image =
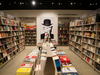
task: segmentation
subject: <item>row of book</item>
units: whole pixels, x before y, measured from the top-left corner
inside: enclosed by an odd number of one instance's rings
[[[93,59],[94,59],[94,53],[85,49],[84,48],[82,52],[86,55]]]
[[[58,30],[58,34],[68,34],[69,31],[68,30],[66,31],[62,31]]]
[[[69,22],[65,22],[67,23],[59,23],[58,26],[69,26]]]
[[[86,61],[93,66],[94,66],[94,60],[93,60],[89,57],[84,54],[82,54],[82,58]]]
[[[95,39],[83,38],[83,42],[85,42],[92,45],[95,45]]]
[[[8,42],[11,42],[11,38],[3,38],[5,39],[0,39],[0,45],[5,44]]]
[[[36,37],[36,35],[32,34],[27,34],[24,36],[32,36]]]
[[[96,47],[92,46],[86,44],[83,44],[83,48],[84,48],[94,53],[95,53],[95,48]]]
[[[62,35],[64,34],[58,34],[59,39],[60,37],[63,38],[68,38],[68,34]]]
[[[75,52],[81,56],[81,51],[76,48],[73,50]]]
[[[30,33],[28,34],[33,34],[34,33],[35,35],[36,31],[25,31],[26,34]]]
[[[10,31],[10,29],[11,31],[10,26],[5,25],[7,26],[1,26],[0,24],[0,31]]]
[[[91,26],[85,26],[83,30],[96,30],[96,25],[91,25],[93,26],[89,25]]]
[[[82,50],[82,46],[78,44],[75,44],[75,48],[79,49],[81,51]]]
[[[72,31],[68,33],[74,35],[75,33],[76,32]]]
[[[70,28],[70,30],[75,30],[75,28]]]
[[[76,27],[76,30],[82,30],[82,27]]]
[[[78,32],[78,31],[74,34],[81,36],[82,36],[82,32]]]
[[[12,34],[10,32],[0,32],[0,38],[8,37]]]
[[[68,30],[68,27],[59,27],[58,30]]]
[[[92,32],[84,32],[84,37],[96,38],[94,37],[96,37],[96,33]]]

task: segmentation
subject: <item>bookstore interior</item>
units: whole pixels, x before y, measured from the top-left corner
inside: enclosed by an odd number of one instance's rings
[[[13,4],[9,2],[9,7],[5,8],[6,7],[2,8],[3,4],[4,3],[0,2],[0,12],[0,75],[51,75],[100,75],[100,8],[93,10],[94,9],[89,10],[19,10],[15,7],[18,10],[12,10],[13,9],[11,6],[11,10],[6,10]],[[24,1],[19,4],[21,5],[25,5]],[[59,3],[57,4],[61,6],[64,3]],[[39,3],[37,4],[41,5],[44,3]],[[80,67],[79,68],[80,64],[84,65]],[[75,4],[77,3],[71,3],[71,5]],[[18,4],[15,1],[14,4]],[[24,7],[22,6],[22,9],[24,9]],[[78,64],[76,66],[75,62],[76,63]],[[88,66],[87,70],[85,67],[87,67]],[[54,2],[52,2],[53,6]],[[11,64],[15,64],[14,66]],[[83,70],[84,68],[84,71],[80,71]],[[32,3],[35,4],[35,2]],[[53,7],[56,8],[58,7]]]

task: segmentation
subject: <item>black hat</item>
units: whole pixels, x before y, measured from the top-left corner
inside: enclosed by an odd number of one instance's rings
[[[51,22],[51,20],[49,19],[45,19],[44,22],[45,23],[41,25],[49,26],[52,25]]]

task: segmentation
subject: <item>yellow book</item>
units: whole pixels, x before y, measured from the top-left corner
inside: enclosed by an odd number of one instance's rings
[[[16,73],[16,75],[31,75],[32,71],[32,69],[30,68],[19,68]]]

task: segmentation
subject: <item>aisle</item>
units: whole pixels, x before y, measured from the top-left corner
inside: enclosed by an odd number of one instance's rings
[[[26,45],[25,49],[26,50],[24,50],[20,53],[12,60],[5,65],[1,70],[0,68],[0,75],[15,75],[17,70],[23,62],[24,58],[25,60],[26,55],[28,55],[32,50],[38,48],[35,46],[29,46],[27,47]]]
[[[32,50],[38,48],[35,46],[27,46],[29,47],[26,46],[25,50],[24,50],[19,54],[12,60],[8,63],[1,69],[0,70],[0,75],[15,75],[18,68],[19,68],[23,61],[27,54],[28,55]],[[69,47],[61,46],[58,47],[60,48],[66,52],[67,57],[71,59],[71,61],[77,70],[79,74],[80,75],[100,75],[95,71],[87,64],[82,60],[75,54],[70,50],[69,51]]]

